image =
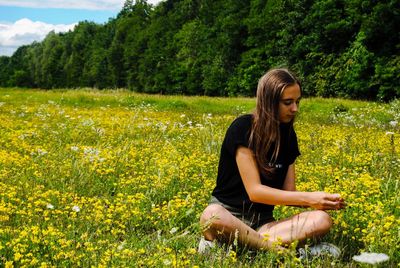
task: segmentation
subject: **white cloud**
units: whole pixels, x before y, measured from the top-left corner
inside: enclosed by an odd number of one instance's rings
[[[0,0],[0,5],[7,6],[25,7],[36,8],[57,8],[78,9],[101,10],[120,10],[124,4],[125,0],[82,0],[78,1],[74,0],[62,0],[64,1],[56,0],[15,0],[11,1],[7,0]],[[149,0],[146,2],[153,4],[153,5],[157,4],[162,0]]]
[[[49,32],[53,30],[56,32],[64,32],[72,29],[77,24],[61,24],[55,25],[37,21],[32,21],[26,18],[23,18],[13,23],[0,21],[0,56],[3,55],[11,56],[19,46],[29,44],[35,41],[41,42]],[[0,0],[0,6],[30,7],[31,8],[55,8],[76,9],[99,10],[120,10],[126,0],[62,0],[15,0],[11,1],[7,0]],[[147,0],[148,3],[155,5],[163,0]]]
[[[151,4],[156,5],[163,0],[148,0],[147,3]]]
[[[12,24],[8,24],[6,23],[0,24],[0,55],[7,55],[9,56],[20,46],[32,43],[34,41],[42,41],[50,31],[54,30],[56,33],[61,32],[65,32],[73,29],[76,24],[71,24],[67,25],[63,24],[53,25],[38,21],[34,22],[28,19],[24,18],[19,20]]]

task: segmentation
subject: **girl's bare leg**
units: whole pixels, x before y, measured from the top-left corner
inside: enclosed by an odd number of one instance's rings
[[[262,226],[256,231],[234,216],[227,210],[219,204],[210,204],[204,211],[200,219],[200,224],[204,227],[203,235],[205,239],[211,241],[216,239],[231,243],[236,237],[240,244],[249,246],[250,248],[261,249],[271,249],[275,248],[274,242],[279,241],[284,244],[288,244],[296,240],[302,241],[307,238],[318,237],[323,235],[328,232],[332,224],[330,217],[325,211],[310,211],[301,213],[293,216],[287,219],[269,223]]]
[[[289,244],[294,241],[302,241],[308,238],[317,238],[322,236],[326,234],[332,226],[332,222],[330,216],[326,212],[319,210],[309,211],[300,213],[293,216],[289,218],[274,222],[268,223],[260,227],[257,231],[263,236],[268,238],[271,242],[280,241],[284,244]]]
[[[234,216],[227,210],[219,204],[210,204],[204,211],[200,218],[200,223],[204,230],[203,233],[204,238],[211,241],[217,239],[231,244],[236,237],[239,243],[257,249],[270,249],[272,244],[270,241],[265,240],[262,234],[256,231]]]

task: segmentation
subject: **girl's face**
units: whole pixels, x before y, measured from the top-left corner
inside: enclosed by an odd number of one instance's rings
[[[301,92],[300,88],[298,84],[293,84],[295,85],[287,86],[282,93],[280,100],[279,107],[279,121],[282,123],[288,123],[292,121],[295,117],[296,113],[298,112],[299,104],[301,96]]]

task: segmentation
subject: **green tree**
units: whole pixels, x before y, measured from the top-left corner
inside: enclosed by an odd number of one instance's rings
[[[67,85],[65,86],[71,87],[75,87],[86,86],[83,77],[84,67],[89,58],[89,50],[94,39],[96,33],[97,27],[96,23],[85,21],[79,23],[75,28],[73,33],[68,38],[69,44],[67,49],[65,69],[66,75]]]
[[[174,61],[176,53],[176,49],[173,44],[175,34],[181,27],[182,20],[178,15],[174,13],[174,7],[180,3],[180,1],[167,0],[156,6],[151,15],[151,21],[144,33],[145,44],[146,48],[143,52],[139,60],[138,73],[137,78],[140,85],[140,91],[151,93],[173,93],[172,88],[174,88],[173,79],[174,81],[173,74],[175,65]]]
[[[396,97],[400,99],[400,55],[394,55],[388,58],[384,57],[379,58],[375,63],[375,72],[373,78],[371,79],[370,86],[376,89],[377,93],[377,99],[384,101],[389,101]]]
[[[395,55],[399,53],[400,40],[400,36],[398,33],[398,28],[400,24],[400,16],[399,12],[400,8],[400,1],[394,0],[384,0],[382,1],[371,1],[370,12],[365,12],[360,30],[365,33],[365,38],[364,42],[368,50],[379,56],[383,56],[387,57],[391,55]]]
[[[129,11],[125,11],[122,18],[118,22],[116,35],[124,35],[123,40],[124,43],[123,58],[124,67],[126,71],[126,86],[132,90],[139,90],[141,86],[139,79],[139,62],[143,55],[147,47],[146,42],[146,37],[145,33],[150,22],[151,6],[145,1],[136,1],[135,4],[130,6]]]
[[[29,46],[25,45],[18,48],[10,58],[7,65],[5,73],[9,75],[8,82],[5,83],[10,86],[17,86],[30,87],[33,85],[32,80],[29,74],[29,70],[28,66],[27,57]]]
[[[42,43],[43,49],[42,56],[40,61],[41,71],[41,87],[49,89],[50,88],[59,88],[63,86],[65,78],[63,70],[64,64],[61,60],[61,57],[63,53],[64,47],[60,37],[61,36],[54,33],[55,32],[50,32]]]
[[[1,86],[5,87],[9,85],[9,81],[8,80],[10,76],[10,71],[9,67],[10,57],[6,56],[0,56],[0,86]]]
[[[205,94],[210,95],[228,95],[228,86],[229,80],[234,73],[236,67],[240,62],[240,55],[247,50],[245,43],[248,34],[246,26],[242,21],[248,16],[249,10],[249,5],[250,1],[216,1],[204,0],[199,10],[199,14],[203,18],[203,22],[209,30],[207,37],[208,46],[205,54],[207,59],[202,67],[202,73],[204,78],[202,85]]]
[[[243,0],[167,0],[154,7],[143,0],[127,0],[118,15],[102,25],[85,21],[78,24],[73,31],[61,34],[50,33],[43,41],[19,48],[12,57],[0,57],[0,85],[12,86],[16,85],[47,88],[62,87],[80,87],[113,88],[126,87],[139,92],[171,94],[210,95],[254,95],[259,77],[270,67],[287,67],[295,71],[303,82],[303,95],[335,96],[387,100],[399,97],[399,63],[398,50],[400,46],[398,33],[400,2],[395,0],[370,1],[360,0]]]
[[[203,91],[201,82],[204,78],[200,68],[207,62],[206,54],[207,46],[207,30],[205,25],[198,19],[195,19],[187,23],[174,35],[174,45],[177,49],[176,57],[173,75],[175,85],[173,89],[175,93],[197,94],[201,94]]]

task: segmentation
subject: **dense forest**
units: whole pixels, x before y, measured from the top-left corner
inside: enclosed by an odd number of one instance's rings
[[[16,86],[48,89],[89,87],[100,88],[126,88],[138,92],[168,94],[224,96],[253,96],[260,76],[270,67],[288,67],[295,71],[303,82],[304,94],[313,96],[357,98],[386,101],[400,97],[400,35],[398,30],[400,25],[400,0],[185,0],[167,0],[154,7],[143,0],[127,0],[117,16],[102,25],[87,21],[80,22],[71,32],[56,34],[51,31],[43,41],[20,47],[11,57],[0,56],[0,86],[7,87]]]

